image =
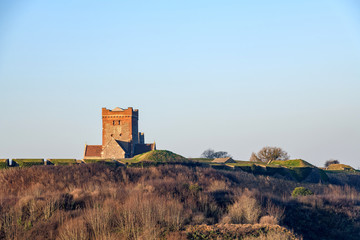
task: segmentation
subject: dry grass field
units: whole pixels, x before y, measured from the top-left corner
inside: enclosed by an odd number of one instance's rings
[[[360,209],[359,176],[333,175],[334,183],[322,184],[299,183],[295,181],[252,174],[241,171],[218,170],[208,167],[195,167],[180,165],[167,165],[140,168],[111,165],[98,163],[67,166],[34,166],[27,168],[12,168],[0,170],[0,239],[169,239],[313,239],[360,239]],[[303,186],[311,190],[315,195],[294,198],[290,196],[294,188]]]

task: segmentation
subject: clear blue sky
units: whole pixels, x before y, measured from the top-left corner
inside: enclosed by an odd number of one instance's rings
[[[1,0],[0,5],[0,158],[33,157],[82,158],[85,144],[101,144],[101,107],[111,108],[132,106],[140,110],[139,130],[144,131],[147,143],[156,140],[158,148],[171,150],[188,157],[198,157],[206,148],[227,151],[236,159],[247,160],[252,152],[266,146],[280,146],[294,158],[301,158],[321,167],[327,159],[334,158],[358,168],[360,164],[360,5],[358,0],[250,1],[69,1],[29,1]]]

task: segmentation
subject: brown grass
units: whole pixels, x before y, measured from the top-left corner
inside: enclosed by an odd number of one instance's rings
[[[252,224],[257,223],[260,216],[261,211],[261,207],[260,206],[255,198],[246,194],[242,195],[236,199],[233,205],[229,206],[229,211],[227,215],[225,215],[225,217],[229,217],[230,221],[230,223],[237,224],[241,224],[248,223]]]
[[[259,221],[260,224],[274,225],[278,225],[279,224],[278,220],[275,217],[267,215],[262,217],[261,217]]]
[[[187,234],[189,239],[251,239],[286,240],[292,240],[301,239],[301,237],[297,237],[290,231],[285,228],[276,225],[256,224],[218,224],[214,225],[201,225],[189,226],[185,231]]]
[[[0,239],[169,239],[183,239],[188,237],[186,230],[191,225],[195,226],[207,224],[214,226],[220,223],[251,223],[250,227],[259,221],[269,227],[279,224],[306,238],[320,238],[325,234],[328,239],[339,239],[345,234],[351,239],[356,239],[360,231],[359,194],[356,175],[347,182],[357,183],[351,186],[341,185],[301,184],[315,192],[313,196],[295,199],[290,196],[292,190],[300,184],[295,182],[263,176],[256,176],[243,172],[234,172],[202,167],[189,167],[177,165],[143,168],[128,168],[93,164],[88,165],[60,166],[45,166],[0,170]],[[257,232],[257,237],[268,237],[260,239],[283,239],[280,229],[271,227],[275,231],[267,231],[264,236]],[[252,232],[245,231],[242,237],[250,237]],[[316,219],[323,219],[315,224],[308,222]]]

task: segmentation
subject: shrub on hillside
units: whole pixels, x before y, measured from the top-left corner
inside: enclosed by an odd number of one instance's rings
[[[9,167],[8,163],[8,159],[0,159],[0,169],[8,168]]]
[[[306,239],[342,239],[344,235],[350,240],[357,239],[360,230],[358,204],[360,200],[359,186],[360,176],[351,173],[351,186],[330,185],[308,183],[304,186],[314,191],[316,195],[292,200],[290,194],[299,183],[293,181],[265,176],[250,174],[243,171],[231,171],[217,170],[207,167],[189,167],[182,165],[164,165],[146,168],[125,168],[102,164],[83,164],[68,166],[56,166],[24,168],[12,168],[0,172],[0,239],[112,239],[181,239],[182,233],[186,235],[186,226],[193,225],[194,229],[188,234],[196,239],[247,239],[252,236],[262,239],[284,239],[279,235],[270,235],[278,229],[282,232],[286,230],[274,225],[273,217]],[[234,218],[237,209],[242,209],[239,219],[245,223],[250,214],[256,213],[250,205],[255,205],[255,209],[263,207],[253,222],[257,222],[260,216],[269,216],[259,220],[268,225],[256,224],[225,224],[216,228],[219,222],[231,223],[230,215]],[[345,176],[345,172],[335,176]],[[203,226],[202,230],[195,224]]]
[[[234,204],[229,207],[229,209],[228,216],[232,224],[241,224],[248,223],[252,224],[257,223],[258,220],[261,212],[261,208],[257,201],[254,197],[243,194],[234,202]]]
[[[283,207],[278,206],[273,203],[269,200],[268,199],[266,206],[266,213],[270,216],[275,218],[276,222],[280,223],[279,222],[284,218],[285,214],[285,208]]]
[[[68,240],[72,239],[81,240],[85,240],[89,239],[89,235],[87,231],[86,224],[83,218],[79,217],[78,218],[70,219],[65,222],[64,223],[59,229],[59,234],[58,239],[61,240]]]
[[[292,195],[292,197],[303,196],[313,195],[313,192],[310,190],[304,187],[297,187],[293,190]]]

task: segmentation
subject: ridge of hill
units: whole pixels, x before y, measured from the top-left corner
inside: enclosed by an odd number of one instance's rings
[[[340,164],[329,171],[326,169],[321,169],[302,159],[278,160],[273,161],[269,164],[262,162],[238,161],[237,159],[235,163],[213,163],[212,159],[200,158],[186,158],[178,154],[165,150],[154,150],[136,156],[130,159],[121,161],[134,167],[157,166],[157,165],[178,163],[181,164],[198,164],[218,169],[237,171],[243,171],[257,175],[271,176],[300,182],[309,182],[313,183],[324,182],[328,182],[329,180],[327,173],[334,172],[344,172],[348,173],[353,168],[347,165]]]
[[[293,159],[291,160],[283,160],[285,161],[277,160],[273,161],[268,165],[277,165],[279,166],[292,168],[293,167],[309,167],[316,168],[315,166],[306,161],[302,159]]]
[[[327,169],[328,170],[346,171],[354,171],[356,170],[352,167],[348,165],[342,164],[332,164],[328,166]]]
[[[235,163],[213,163],[213,159],[201,158],[186,158],[173,152],[166,150],[154,150],[141,154],[137,155],[132,158],[113,160],[115,159],[86,159],[82,160],[70,159],[49,159],[44,163],[43,159],[13,159],[13,164],[10,166],[8,159],[0,159],[0,168],[25,167],[30,167],[36,165],[64,165],[84,163],[95,163],[112,164],[117,166],[126,165],[130,167],[146,167],[170,164],[178,164],[196,166],[205,166],[220,169],[234,171],[243,171],[257,175],[271,176],[279,178],[301,182],[309,182],[313,183],[324,182],[328,182],[330,174],[332,179],[337,174],[354,174],[358,175],[359,171],[348,165],[342,164],[333,164],[326,168],[319,168],[302,159],[280,160],[273,161],[269,164],[262,162],[255,162],[235,160]]]

